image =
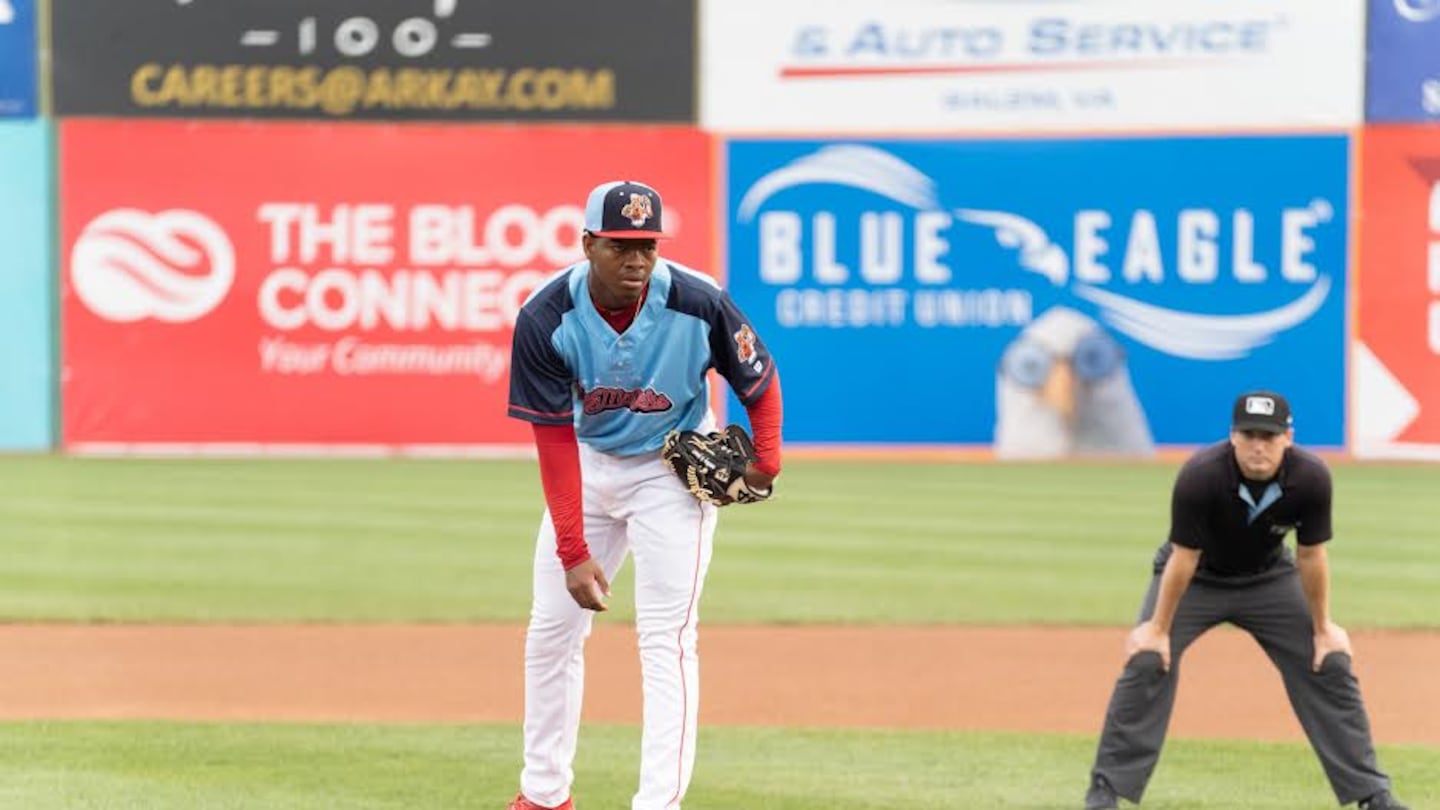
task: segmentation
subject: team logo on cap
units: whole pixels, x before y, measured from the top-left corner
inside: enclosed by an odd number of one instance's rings
[[[1245,411],[1249,414],[1256,415],[1273,416],[1275,412],[1275,403],[1273,399],[1268,397],[1247,397],[1245,404]]]
[[[650,197],[643,194],[631,193],[629,203],[621,209],[620,213],[629,220],[634,227],[638,228],[644,225],[646,221],[653,217],[653,206]]]

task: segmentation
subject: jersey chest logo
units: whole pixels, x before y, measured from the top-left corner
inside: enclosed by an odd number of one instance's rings
[[[639,413],[663,412],[672,408],[673,404],[668,396],[651,388],[641,389],[626,389],[602,387],[585,392],[583,398],[583,412],[587,415],[596,415],[607,411],[624,409]]]

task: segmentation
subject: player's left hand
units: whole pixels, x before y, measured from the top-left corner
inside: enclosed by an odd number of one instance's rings
[[[771,489],[774,483],[776,476],[769,474],[758,468],[753,462],[746,465],[744,477],[748,486],[755,490],[763,490],[767,491]]]
[[[757,456],[750,436],[741,426],[731,424],[723,432],[671,431],[666,436],[660,452],[662,458],[686,489],[701,501],[720,506],[736,503],[755,503],[771,498],[774,477],[756,467]]]
[[[1327,622],[1325,627],[1314,634],[1314,657],[1312,663],[1312,671],[1319,672],[1325,657],[1333,653],[1344,653],[1353,657],[1350,639],[1348,633],[1344,628],[1333,622]]]

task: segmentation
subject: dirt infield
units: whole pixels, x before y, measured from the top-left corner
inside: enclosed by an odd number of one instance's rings
[[[46,626],[0,625],[0,719],[125,718],[240,721],[516,722],[521,717],[523,629],[510,626]],[[1002,628],[702,627],[703,723],[759,725],[977,729],[1095,733],[1120,663],[1124,629]],[[1220,629],[1204,637],[1187,655],[1173,729],[1175,736],[1300,740],[1276,671],[1248,636]],[[1399,632],[1354,633],[1358,670],[1378,741],[1440,745],[1440,634]],[[633,630],[619,622],[599,623],[589,645],[585,716],[597,722],[637,723],[640,715],[639,677]]]

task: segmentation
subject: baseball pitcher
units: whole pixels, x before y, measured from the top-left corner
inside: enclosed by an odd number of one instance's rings
[[[699,667],[696,651],[698,611],[720,505],[767,499],[781,467],[781,393],[776,367],[766,347],[726,292],[702,274],[658,257],[658,240],[663,239],[661,195],[645,184],[626,181],[601,184],[590,193],[585,210],[584,260],[559,272],[532,295],[519,312],[514,335],[508,413],[533,424],[546,505],[535,552],[532,608],[525,649],[524,763],[520,791],[509,810],[572,809],[573,758],[576,752],[584,676],[583,646],[596,611],[605,611],[610,582],[629,553],[635,561],[635,602],[643,680],[643,721],[640,781],[631,810],[680,809],[695,762]],[[713,368],[728,382],[749,413],[754,438],[735,425],[719,432],[710,411],[707,372]]]

